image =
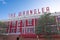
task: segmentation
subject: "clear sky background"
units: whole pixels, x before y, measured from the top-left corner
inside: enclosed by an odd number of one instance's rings
[[[7,19],[8,17],[9,12],[10,13],[14,13],[18,14],[18,12],[26,10],[35,9],[39,9],[37,8],[42,9],[40,8],[45,7],[49,6],[50,7],[50,11],[53,12],[60,12],[60,0],[0,0],[0,19]]]

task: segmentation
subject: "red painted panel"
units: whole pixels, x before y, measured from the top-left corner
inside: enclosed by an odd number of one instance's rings
[[[34,19],[32,19],[32,26],[34,26],[35,22],[34,24]]]
[[[22,28],[21,26],[20,31],[22,34]]]
[[[26,18],[26,26],[28,26],[28,20]]]
[[[20,20],[20,27],[22,27],[22,20]]]
[[[20,36],[24,37],[25,38],[36,38],[36,34],[21,34]]]
[[[12,21],[10,21],[9,25],[10,29],[9,33],[11,33],[12,23]]]
[[[39,18],[35,18],[35,26],[36,26]]]
[[[15,29],[15,33],[16,33],[17,27],[17,22],[19,21],[16,21]]]
[[[9,31],[10,29],[9,33],[13,32],[12,31],[13,26],[15,29],[14,30],[16,34],[17,25],[17,21],[14,22],[16,23],[14,27],[12,24],[13,21],[10,21],[9,26],[10,28]]]
[[[20,24],[20,31],[22,34],[22,20],[19,21],[21,21]]]
[[[6,29],[6,30],[8,34],[8,29]]]
[[[37,23],[37,19],[35,19],[35,27]]]

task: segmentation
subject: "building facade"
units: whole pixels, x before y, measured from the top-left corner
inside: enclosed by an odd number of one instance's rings
[[[25,16],[27,15],[18,17],[11,18],[5,21],[8,25],[8,29],[7,30],[8,34],[35,34],[35,27],[37,23],[37,21],[40,16],[40,15],[44,15],[42,14],[37,14],[33,15],[29,15]],[[59,15],[59,11],[58,13],[52,13],[51,15],[56,17],[58,17],[54,20],[59,21],[60,18],[59,17],[60,13]],[[59,20],[56,20],[57,19]]]
[[[38,18],[42,15],[44,14],[34,14],[32,15],[27,15],[26,17],[26,15],[18,17],[14,17],[7,19],[9,20],[4,20],[4,22],[8,24],[7,33],[7,35],[10,35],[8,36],[12,35],[16,35],[17,38],[18,37],[22,35],[25,37],[36,37],[35,33],[35,29],[37,22]],[[55,12],[57,13],[51,13],[51,16],[55,16],[55,18],[56,22],[59,24],[58,27],[60,25],[59,23],[60,23],[59,19],[60,21],[60,12]],[[58,29],[59,29],[60,28],[58,28]],[[17,35],[18,35],[19,36],[17,36]]]
[[[9,26],[7,30],[8,34],[20,34],[18,35],[23,34],[35,34],[35,26],[37,22],[37,20],[40,16],[40,14],[38,15],[39,14],[35,15],[31,15],[19,17],[10,19],[7,21],[6,22],[8,25]]]

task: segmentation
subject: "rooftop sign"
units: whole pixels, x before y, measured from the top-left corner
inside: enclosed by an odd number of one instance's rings
[[[50,11],[49,7],[45,7],[47,8],[41,8],[41,10],[39,9],[29,10],[21,12],[18,13],[18,17],[26,15],[31,15],[38,14],[46,12],[50,12]],[[9,18],[16,17],[16,14],[14,12],[13,14],[9,14]]]

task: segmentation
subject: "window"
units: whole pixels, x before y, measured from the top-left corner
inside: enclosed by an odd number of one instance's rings
[[[29,19],[27,20],[26,21],[26,26],[34,26],[34,19]]]
[[[26,33],[34,33],[34,28],[26,28]]]
[[[12,21],[12,26],[15,27],[16,25],[16,21]]]
[[[20,26],[21,21],[19,19],[17,25],[19,28]]]
[[[34,33],[34,28],[30,28],[30,33]]]
[[[28,28],[26,28],[26,33],[30,33],[30,29]]]
[[[17,33],[20,33],[20,27],[17,28]]]
[[[24,34],[25,30],[25,28],[22,28],[22,34]]]
[[[32,25],[32,19],[28,19],[28,25]]]
[[[25,27],[25,20],[22,20],[22,27]]]
[[[15,33],[15,28],[11,28],[11,33]]]

